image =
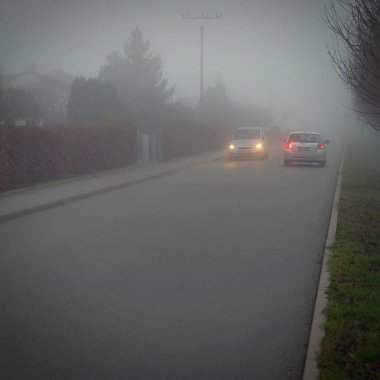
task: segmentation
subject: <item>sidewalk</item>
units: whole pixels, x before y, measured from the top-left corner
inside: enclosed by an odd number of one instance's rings
[[[13,190],[5,193],[0,193],[0,223],[14,218],[61,205],[73,201],[96,195],[167,175],[198,165],[222,159],[227,155],[224,151],[215,151],[170,161],[138,164],[129,167],[100,172],[89,175],[62,180],[45,182],[31,187]]]

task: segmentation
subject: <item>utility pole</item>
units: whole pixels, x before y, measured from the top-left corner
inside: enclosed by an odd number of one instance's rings
[[[200,15],[196,16],[188,14],[183,14],[183,19],[190,19],[195,21],[200,27],[200,94],[199,99],[200,121],[202,122],[203,118],[204,96],[204,33],[205,27],[211,20],[222,19],[224,14],[220,13],[217,13],[213,15],[209,15],[208,13],[203,13]]]

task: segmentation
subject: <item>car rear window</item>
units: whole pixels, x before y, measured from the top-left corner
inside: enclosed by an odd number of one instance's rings
[[[312,143],[319,143],[321,142],[321,138],[320,135],[316,134],[312,134],[299,133],[295,134],[291,134],[289,137],[289,142],[293,142]]]
[[[235,131],[234,135],[234,139],[259,139],[261,138],[260,133],[260,129],[239,129]]]

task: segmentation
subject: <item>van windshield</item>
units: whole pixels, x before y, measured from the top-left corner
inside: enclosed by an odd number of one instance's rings
[[[235,140],[244,139],[260,139],[260,130],[259,128],[255,129],[251,128],[253,129],[238,129],[235,131],[234,138]]]

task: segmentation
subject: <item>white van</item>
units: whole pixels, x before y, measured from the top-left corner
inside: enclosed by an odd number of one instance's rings
[[[246,158],[268,158],[268,141],[264,133],[264,129],[260,127],[242,127],[236,129],[232,138],[230,142],[229,149],[229,159],[232,160]]]

